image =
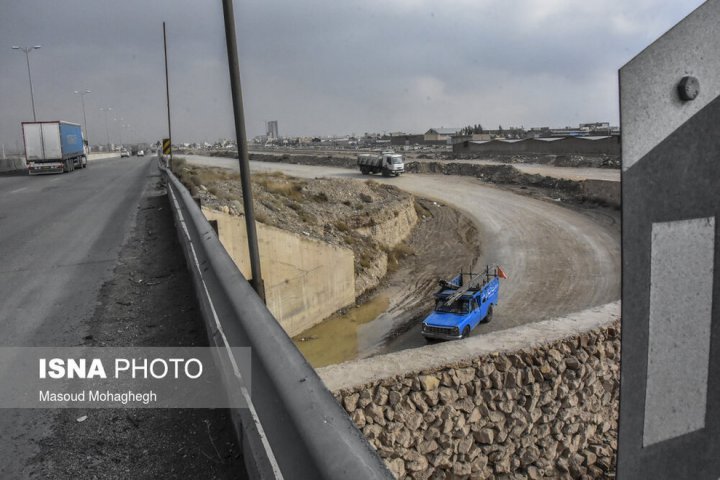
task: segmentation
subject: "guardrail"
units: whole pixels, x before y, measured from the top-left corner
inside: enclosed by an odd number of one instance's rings
[[[223,347],[251,347],[251,366],[252,388],[247,408],[232,410],[234,427],[241,443],[249,476],[253,478],[326,479],[356,479],[361,480],[393,478],[388,469],[328,390],[242,275],[219,241],[216,234],[187,190],[172,173],[161,165],[165,178],[179,236],[192,277],[211,344]]]

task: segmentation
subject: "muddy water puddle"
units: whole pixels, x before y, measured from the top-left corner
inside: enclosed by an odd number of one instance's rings
[[[296,336],[292,340],[312,366],[317,368],[354,359],[358,357],[360,338],[359,331],[362,326],[374,320],[388,309],[390,301],[389,295],[382,294],[359,306],[351,308],[344,314],[336,314]]]

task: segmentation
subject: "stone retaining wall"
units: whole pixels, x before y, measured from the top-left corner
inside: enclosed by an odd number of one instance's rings
[[[456,342],[422,348],[418,358],[410,351],[325,368],[319,370],[320,375],[355,422],[398,478],[606,478],[614,475],[619,387],[619,336],[618,303],[590,312],[595,321],[574,317],[537,323]],[[402,370],[403,365],[416,366],[427,361],[428,368],[389,375],[372,373],[374,368]],[[459,360],[454,344],[464,357]],[[441,366],[433,358],[446,362]],[[362,383],[352,382],[352,376]]]

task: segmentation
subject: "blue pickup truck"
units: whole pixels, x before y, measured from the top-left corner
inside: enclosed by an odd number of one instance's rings
[[[425,319],[422,323],[422,335],[429,340],[434,339],[447,340],[460,339],[468,336],[473,329],[482,321],[491,322],[493,314],[493,307],[497,305],[500,284],[499,279],[507,277],[501,268],[497,266],[492,272],[488,266],[484,273],[477,274],[471,273],[461,273],[450,281],[440,281],[440,290],[435,294],[436,304],[434,309]]]

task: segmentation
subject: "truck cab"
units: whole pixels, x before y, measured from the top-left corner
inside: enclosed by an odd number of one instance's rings
[[[494,308],[497,306],[500,286],[498,268],[492,274],[488,268],[484,274],[461,273],[448,282],[444,280],[440,282],[441,289],[435,294],[435,306],[433,310],[423,321],[421,333],[427,339],[451,340],[463,338],[469,336],[471,331],[482,322],[491,322]]]
[[[383,173],[387,172],[387,175],[392,175],[397,176],[404,172],[404,162],[403,155],[392,152],[383,152],[382,155],[383,168],[384,172]]]
[[[385,151],[380,154],[362,154],[358,155],[357,162],[361,172],[364,175],[376,173],[380,173],[384,176],[397,176],[404,172],[404,164],[403,155],[390,151]]]

